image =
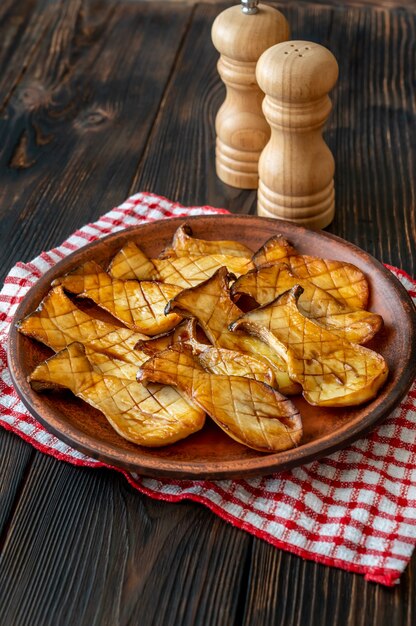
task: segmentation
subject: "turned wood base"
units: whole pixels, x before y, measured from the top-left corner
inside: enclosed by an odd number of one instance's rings
[[[228,146],[217,137],[216,146],[216,172],[218,177],[225,183],[236,188],[249,189],[257,189],[258,183],[258,163],[261,151],[245,151],[237,150]]]
[[[263,217],[270,217],[294,222],[295,223],[315,230],[324,228],[332,222],[335,210],[335,199],[334,184],[333,179],[326,188],[313,196],[284,196],[270,191],[260,180],[258,191],[257,214]]]

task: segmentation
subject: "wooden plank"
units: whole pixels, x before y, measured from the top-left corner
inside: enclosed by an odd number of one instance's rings
[[[166,624],[228,626],[234,622],[243,565],[251,540],[249,536],[226,525],[204,508],[187,503],[177,504],[160,503],[141,496],[129,486],[123,477],[115,472],[72,467],[45,456],[37,454],[25,485],[24,493],[11,525],[3,553],[0,583],[3,598],[0,604],[0,623],[13,625],[38,624],[82,625]]]
[[[34,253],[59,243],[76,228],[93,219],[124,199],[146,142],[191,12],[192,7],[161,4],[99,3],[77,0],[68,3],[55,3],[55,17],[50,29],[34,52],[22,80],[16,88],[0,121],[0,204],[3,215],[3,226],[0,236],[0,257],[3,270],[16,260],[28,260]]]
[[[414,47],[416,39],[416,15],[400,11],[356,11],[343,14],[335,12],[327,42],[340,61],[341,75],[350,76],[349,83],[345,80],[337,93],[336,106],[329,130],[329,141],[334,145],[337,168],[336,188],[338,212],[331,230],[362,247],[384,262],[401,267],[411,273],[415,273],[415,188],[416,154],[411,142],[414,119],[415,86],[412,78],[416,70]],[[342,51],[342,45],[354,53],[348,57]]]
[[[48,31],[53,31],[61,2],[46,0],[4,0],[0,6],[0,27],[2,44],[0,48],[0,109],[3,113],[4,121],[4,109],[19,83],[23,78],[32,58]],[[1,430],[0,438],[0,538],[4,536],[17,504],[34,451],[28,444],[11,433]],[[8,265],[3,262],[7,257],[9,250],[7,245],[3,245],[2,268],[3,276]],[[2,219],[1,234],[8,239],[11,235]],[[10,201],[10,196],[7,196],[7,205],[0,208],[2,217]],[[28,98],[29,93],[22,91],[22,99]]]
[[[0,10],[1,52],[0,93],[7,106],[0,120],[1,147],[0,152],[0,209],[2,220],[0,253],[2,277],[14,261],[29,259],[36,253],[58,243],[73,230],[123,199],[152,124],[191,12],[187,7],[170,8],[157,5],[133,8],[127,4],[102,3],[54,0],[36,2],[2,3]],[[1,528],[6,526],[25,476],[29,448],[13,435],[1,431],[2,463],[6,463]],[[162,38],[167,22],[173,26]],[[164,57],[163,65],[156,60]]]
[[[327,129],[326,138],[336,158],[336,178],[337,208],[336,218],[329,230],[359,245],[386,262],[399,265],[411,272],[414,267],[414,248],[416,237],[414,215],[415,182],[413,174],[415,154],[410,145],[412,124],[414,120],[412,77],[415,73],[414,47],[416,39],[416,20],[411,14],[399,11],[341,10],[304,5],[301,10],[295,6],[286,8],[285,12],[293,28],[293,37],[317,41],[333,50],[340,63],[340,81],[333,95],[334,111]],[[415,555],[399,586],[394,591],[366,583],[362,577],[305,561],[255,540],[244,621],[245,626],[285,624],[306,626],[310,624],[364,626],[380,624],[410,625],[415,622]]]
[[[295,626],[332,626],[337,623],[346,626],[378,626],[382,624],[392,624],[399,626],[411,626],[414,622],[415,611],[414,588],[414,575],[416,560],[413,559],[399,586],[392,590],[365,581],[363,577],[308,561],[304,561],[293,555],[280,551],[255,538],[253,546],[253,557],[247,596],[247,604],[243,624],[253,626],[273,626],[277,624]]]
[[[76,469],[37,454],[8,531],[3,557],[2,583],[7,601],[0,608],[0,623],[25,624],[29,615],[32,623],[87,624],[168,623],[172,618],[176,624],[231,624],[237,609],[243,561],[252,540],[249,536],[226,525],[207,510],[193,504],[175,505],[153,502],[132,491],[116,473]],[[40,160],[26,169],[35,171],[33,187],[38,189],[41,198],[34,198],[26,216],[40,230],[40,208],[33,218],[38,199],[47,213],[46,198],[60,197],[78,217],[85,208],[85,185],[78,186],[77,144],[68,142],[65,147],[55,146],[54,154],[62,152],[65,163],[63,172],[71,193],[70,199],[62,198],[63,183],[51,180],[48,189],[42,187],[42,178],[48,167],[53,168],[52,156],[35,144],[33,154],[39,149]],[[90,161],[103,159],[98,166],[105,168],[112,155],[100,153],[107,148],[106,141],[117,148],[119,128],[115,125],[110,128],[104,140],[87,138],[83,150],[90,149]],[[45,248],[59,230],[58,224],[63,212],[59,209],[55,224],[46,214],[39,240]],[[14,176],[26,173],[24,168],[15,168],[28,162],[29,148],[24,143],[22,149],[11,161]],[[160,33],[150,32],[149,39],[166,41],[166,9],[162,8],[159,21]],[[70,119],[53,126],[55,135],[65,141],[65,127],[71,133]],[[117,26],[114,15],[109,29],[112,45],[120,39],[121,29],[113,36]],[[46,56],[43,61],[49,63],[48,75],[61,67]],[[84,68],[77,67],[77,76],[91,71],[80,55]],[[129,28],[135,29],[134,11],[129,7]],[[148,105],[156,101],[154,90],[144,96]],[[21,233],[23,243],[28,243],[29,227]],[[60,53],[64,56],[70,37]],[[161,59],[164,52],[153,49]],[[19,195],[16,204],[24,201]]]
[[[415,211],[415,151],[411,144],[414,117],[415,85],[413,79],[416,71],[414,49],[416,38],[416,14],[411,12],[363,9],[345,9],[304,5],[301,10],[295,5],[283,9],[292,27],[293,39],[300,38],[319,42],[332,50],[340,64],[340,79],[332,94],[334,109],[325,133],[326,139],[335,157],[336,213],[335,220],[328,230],[360,246],[384,262],[401,267],[414,275],[416,262],[415,247],[416,232]]]
[[[0,28],[2,32],[2,44],[0,50],[0,66],[2,70],[0,77],[0,112],[4,108],[24,74],[31,59],[47,31],[52,27],[53,21],[56,16],[56,8],[60,1],[54,2],[46,0],[3,0],[0,7]]]
[[[13,515],[14,507],[24,483],[28,466],[34,454],[33,449],[26,443],[11,433],[3,430],[0,434],[0,537],[2,537]]]

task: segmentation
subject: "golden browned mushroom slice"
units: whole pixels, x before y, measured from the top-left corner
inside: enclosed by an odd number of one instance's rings
[[[302,287],[296,286],[269,304],[247,313],[231,326],[235,329],[242,328],[264,340],[286,360],[290,376],[302,385],[304,398],[311,404],[321,406],[345,406],[361,404],[373,398],[386,379],[388,372],[387,364],[382,356],[373,351],[358,345],[347,342],[338,335],[318,325],[300,313],[297,306],[297,301],[302,292]]]
[[[287,264],[293,273],[300,279],[308,279],[315,285],[331,294],[336,299],[354,309],[365,309],[368,302],[369,290],[367,281],[363,272],[353,265],[342,261],[331,260],[299,254],[291,244],[280,235],[271,238],[256,252],[252,259],[256,267],[269,262],[279,262]]]
[[[185,318],[181,324],[175,329],[173,343],[179,342],[187,344],[191,347],[194,354],[198,354],[212,346],[205,334],[199,326],[196,317],[191,317],[189,318]]]
[[[183,321],[175,330],[175,339],[174,343],[179,342],[184,343],[192,349],[193,354],[197,355],[199,360],[203,367],[212,373],[217,374],[224,374],[238,376],[244,376],[258,380],[275,387],[278,387],[273,367],[264,361],[254,356],[236,351],[220,348],[202,343],[198,335],[196,318],[190,318]]]
[[[175,284],[183,288],[193,287],[208,279],[221,267],[226,266],[228,271],[238,276],[245,273],[254,267],[250,258],[219,254],[212,254],[204,256],[195,256],[177,257],[162,259],[154,259],[154,263],[158,270],[161,279],[167,283]]]
[[[134,242],[127,242],[114,257],[111,262],[107,271],[114,278],[118,278],[122,280],[132,279],[143,280],[157,280],[160,278],[157,270],[152,262]]]
[[[181,290],[177,286],[156,281],[142,281],[113,279],[95,261],[88,261],[80,267],[63,277],[53,282],[53,285],[61,285],[68,291],[84,298],[89,298],[122,322],[130,329],[149,335],[159,334],[168,331],[180,322],[180,318],[177,314],[164,315],[164,309],[168,301]]]
[[[345,339],[354,343],[364,343],[370,340],[382,326],[382,318],[377,314],[362,310],[355,310],[335,299],[330,293],[319,288],[307,279],[301,279],[294,275],[285,263],[270,263],[261,266],[240,277],[232,286],[231,291],[232,296],[248,294],[260,305],[267,304],[286,291],[298,284],[304,289],[298,301],[298,308],[301,313],[323,326],[338,333]]]
[[[151,356],[179,342],[186,343],[191,346],[194,352],[200,352],[209,346],[209,343],[202,344],[197,336],[196,323],[195,317],[184,320],[176,327],[167,333],[154,337],[139,340],[134,348],[142,351],[149,356]]]
[[[222,348],[210,347],[206,347],[201,353],[197,353],[198,359],[201,364],[205,369],[214,374],[221,374],[231,376],[237,376],[255,379],[276,388],[277,384],[273,369],[265,363],[250,355]]]
[[[133,381],[136,380],[139,365],[113,358],[104,353],[98,352],[84,345],[86,357],[94,368],[106,376],[113,376]],[[141,352],[140,364],[143,364],[148,358],[148,356]]]
[[[167,333],[150,338],[144,339],[139,340],[135,345],[135,349],[147,355],[147,358],[153,355],[166,349],[175,343],[173,329]]]
[[[299,254],[293,246],[281,235],[275,235],[270,238],[256,251],[252,257],[252,261],[256,267],[272,262],[286,262],[286,259],[292,256],[295,256]]]
[[[74,342],[80,342],[92,350],[104,353],[108,356],[139,365],[148,357],[133,349],[139,340],[147,338],[146,336],[126,328],[118,327],[113,324],[96,319],[80,309],[66,296],[61,287],[54,287],[42,301],[38,309],[29,315],[17,325],[20,332],[45,344],[57,352]]]
[[[145,260],[149,261],[148,275],[168,283],[181,286],[183,288],[194,286],[207,279],[220,267],[225,266],[234,274],[241,275],[253,267],[249,254],[247,257],[227,255],[218,252],[214,254],[206,255],[189,254],[185,257],[168,256],[167,258],[150,260],[146,258],[139,248],[132,241],[124,246],[114,258],[109,269],[109,273],[112,277],[127,280],[137,279],[142,280],[146,279],[146,273],[144,269]]]
[[[220,268],[211,278],[197,286],[183,291],[170,301],[166,311],[176,311],[184,317],[192,316],[196,318],[210,341],[215,346],[249,354],[273,367],[279,389],[283,394],[295,394],[300,392],[300,388],[288,377],[286,362],[281,358],[262,341],[243,332],[233,333],[227,328],[232,322],[242,315],[242,311],[234,304],[230,297],[229,284],[230,278],[226,268]]]
[[[198,358],[203,367],[212,373],[239,376],[245,376],[259,380],[274,387],[278,386],[272,367],[254,356],[223,348],[218,348],[201,342],[197,335],[195,318],[190,318],[185,320],[172,331],[162,336],[145,340],[140,340],[136,346],[144,353],[152,356],[178,343],[186,344]]]
[[[200,256],[221,254],[221,255],[245,257],[250,259],[252,255],[252,251],[245,245],[235,241],[222,241],[217,240],[213,241],[198,239],[192,236],[192,229],[188,224],[184,224],[177,229],[174,235],[171,246],[164,250],[159,258],[166,258],[172,256]]]
[[[179,344],[154,356],[141,367],[138,379],[145,381],[162,382],[176,386],[211,417],[229,436],[251,448],[265,452],[275,452],[291,448],[299,444],[302,434],[302,425],[299,413],[292,403],[278,392],[261,382],[243,377],[211,374],[203,369],[189,348]]]
[[[148,353],[134,348],[139,341],[148,338],[144,335],[131,331],[130,329],[118,327],[113,324],[96,319],[79,309],[64,293],[61,287],[56,287],[49,292],[36,311],[28,316],[18,325],[19,331],[47,345],[57,352],[74,342],[78,342],[84,345],[88,359],[95,366],[104,374],[135,380],[139,366],[148,359]]]
[[[81,344],[74,343],[38,366],[29,378],[32,387],[38,391],[54,388],[68,388],[77,396],[102,412],[113,427],[123,438],[143,446],[156,447],[171,444],[201,429],[205,419],[204,411],[184,400],[177,390],[165,385],[146,385],[122,377],[110,376],[102,373],[90,363]]]

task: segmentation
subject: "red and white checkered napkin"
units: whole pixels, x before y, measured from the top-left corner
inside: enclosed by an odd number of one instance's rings
[[[387,420],[369,435],[340,452],[290,471],[262,478],[223,481],[155,480],[122,471],[132,486],[154,498],[171,501],[190,499],[204,504],[225,520],[279,547],[309,559],[364,574],[366,579],[388,585],[397,583],[411,556],[416,540],[416,382],[407,397]],[[105,215],[98,222],[86,226],[75,233],[58,248],[42,254],[29,264],[18,263],[7,277],[0,298],[0,423],[32,444],[36,448],[57,458],[78,465],[97,467],[105,465],[78,452],[51,435],[28,413],[13,389],[6,361],[7,333],[15,311],[22,298],[39,277],[58,261],[83,245],[114,231],[155,219],[211,213],[227,213],[223,210],[206,207],[186,208],[152,194],[139,193]],[[413,296],[416,301],[416,282],[399,269],[389,267]]]

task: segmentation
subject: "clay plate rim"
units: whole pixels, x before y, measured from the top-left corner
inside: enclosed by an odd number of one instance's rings
[[[219,479],[268,474],[288,469],[318,459],[348,445],[374,427],[396,407],[409,389],[416,374],[416,316],[413,304],[406,290],[393,274],[374,258],[356,246],[334,235],[321,231],[312,231],[285,221],[236,214],[209,216],[182,217],[156,221],[119,231],[91,243],[71,254],[51,268],[29,291],[19,305],[10,328],[8,348],[8,362],[13,383],[18,394],[26,407],[46,428],[60,439],[78,450],[107,464],[148,476],[161,477],[205,479]],[[88,258],[108,258],[110,252],[127,239],[135,238],[158,229],[163,235],[165,245],[177,227],[186,221],[201,229],[207,227],[207,238],[217,239],[226,235],[217,229],[219,220],[239,233],[244,223],[251,233],[257,227],[265,226],[270,236],[279,233],[291,240],[307,255],[308,240],[328,245],[331,254],[321,254],[329,258],[337,258],[355,263],[368,274],[369,272],[387,284],[391,294],[396,297],[400,322],[406,332],[404,348],[397,360],[399,364],[392,381],[392,374],[377,398],[360,409],[359,415],[339,429],[288,451],[238,460],[195,463],[143,457],[138,446],[137,453],[118,448],[110,443],[97,440],[65,421],[65,415],[61,412],[52,410],[42,402],[42,396],[35,393],[27,382],[24,373],[24,357],[21,353],[21,336],[16,329],[16,322],[35,309],[48,290],[52,280]]]

